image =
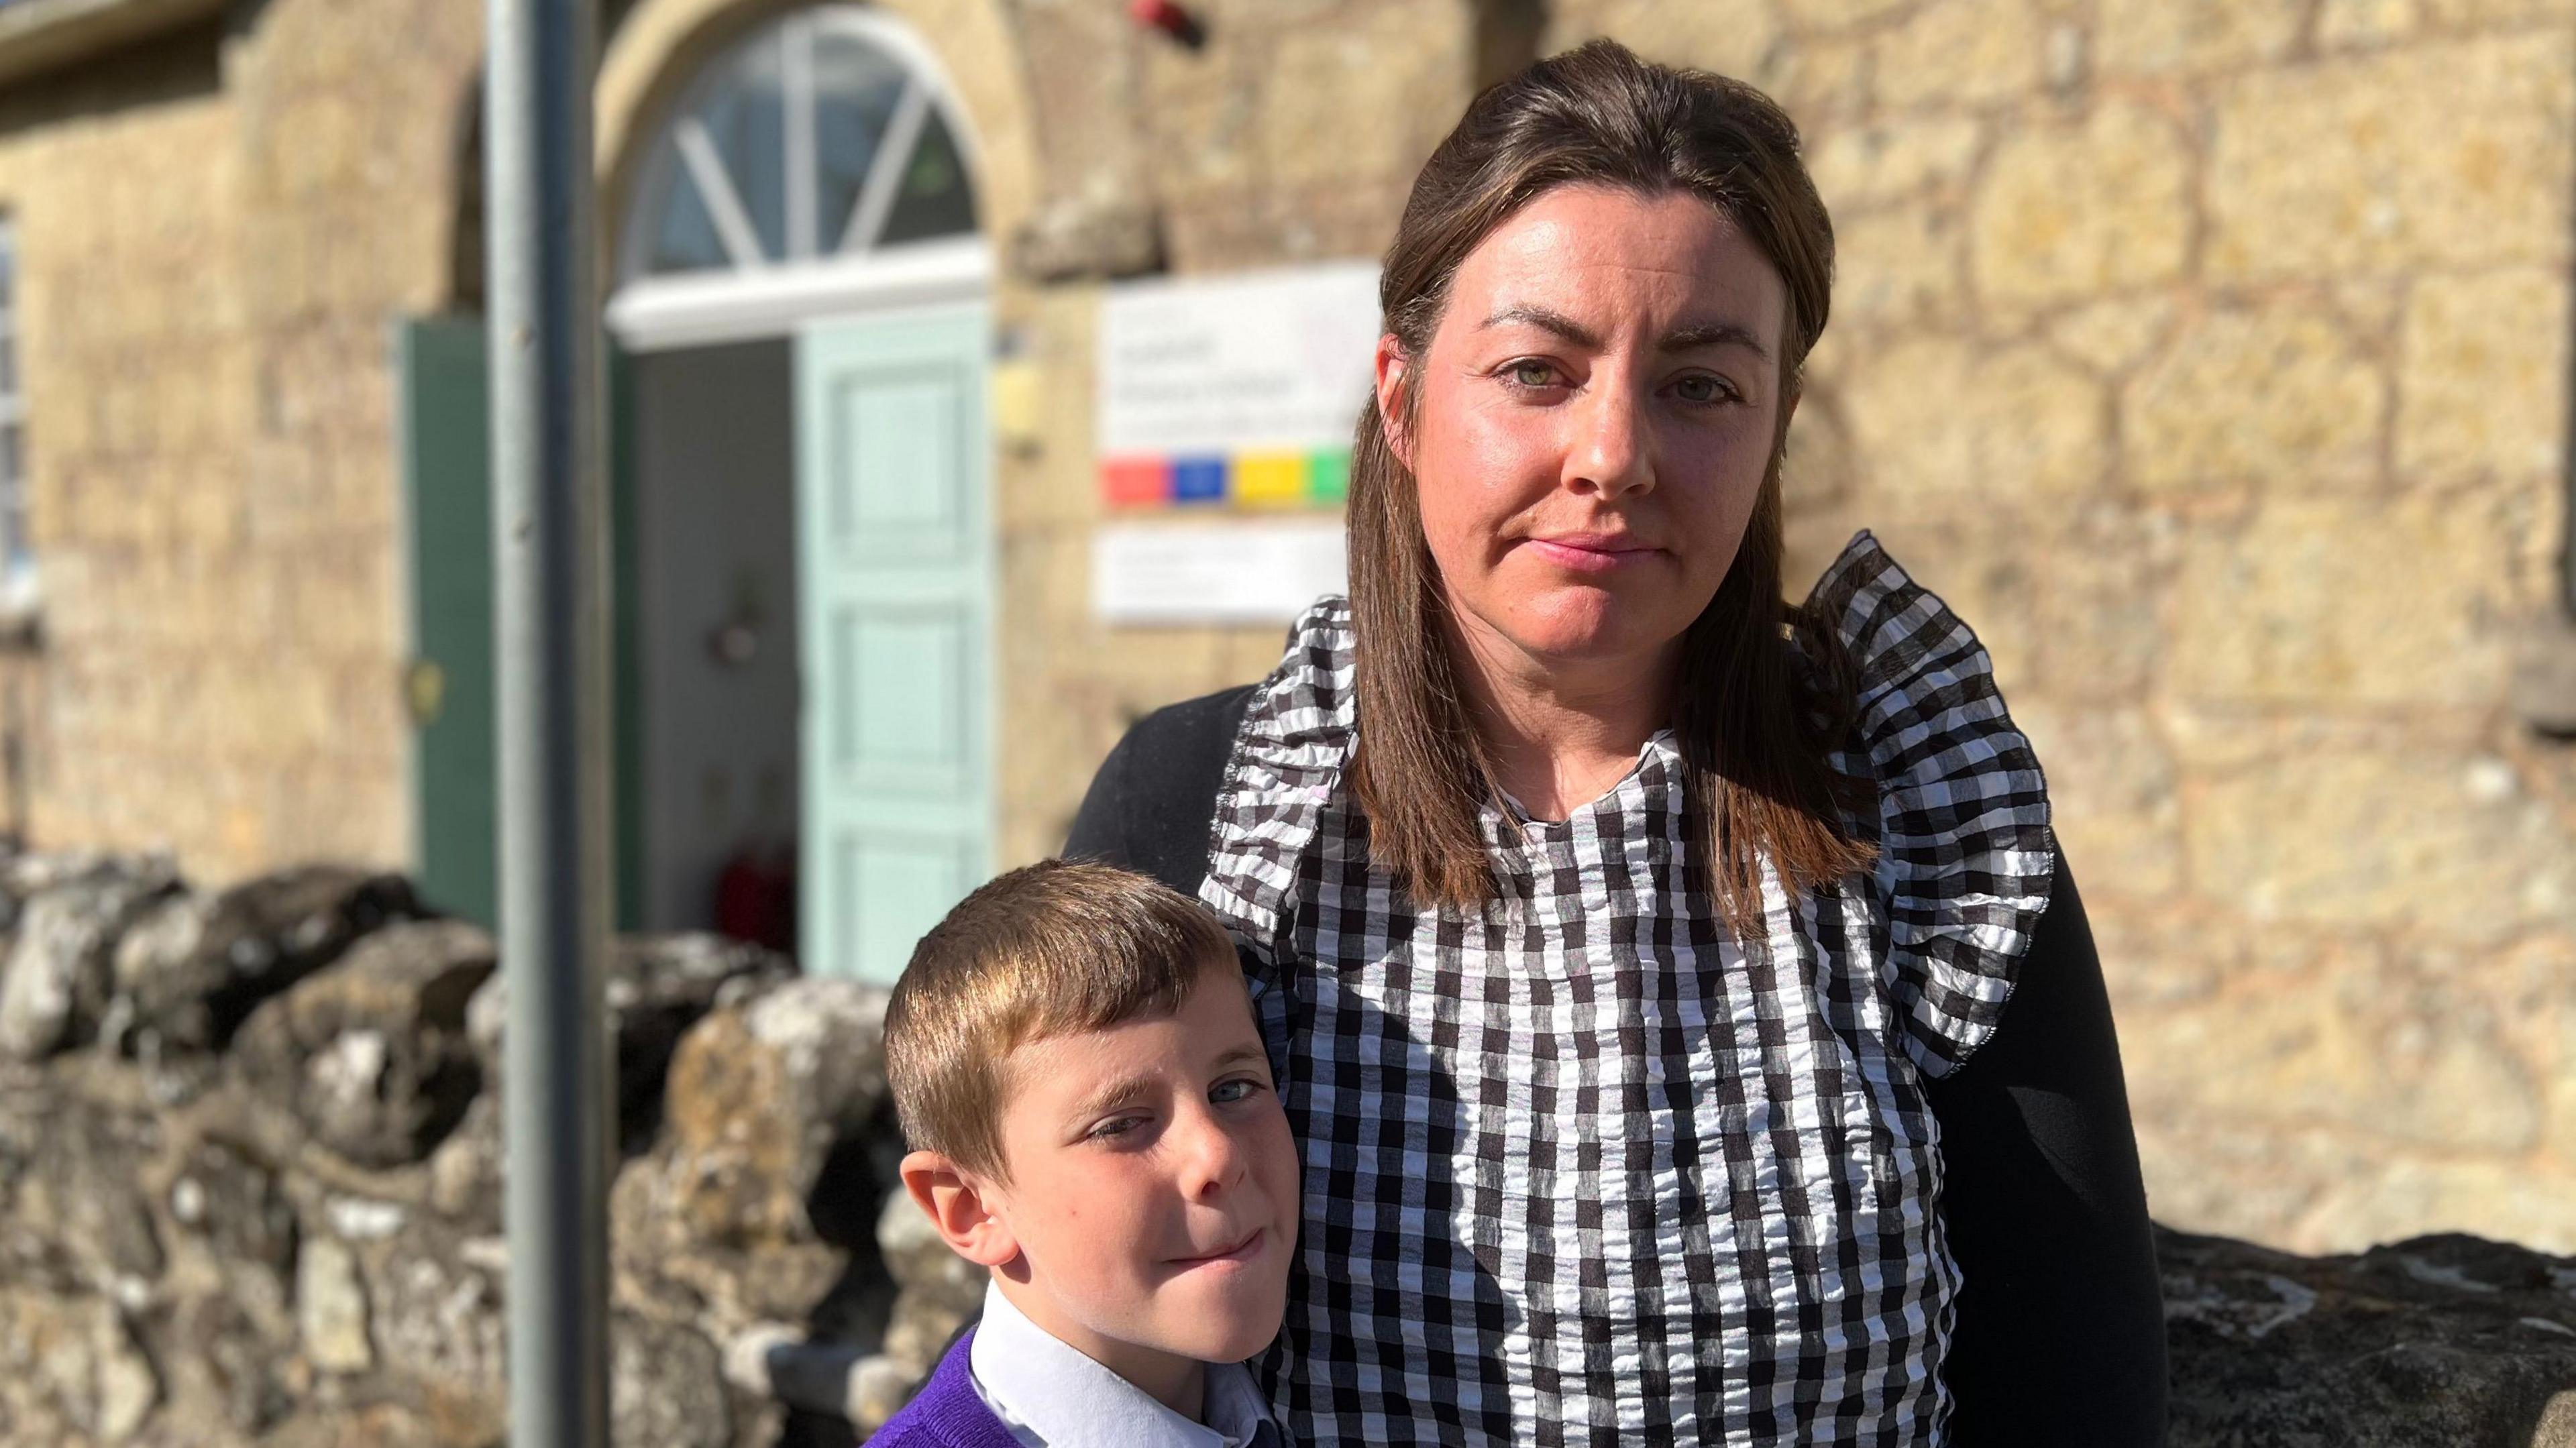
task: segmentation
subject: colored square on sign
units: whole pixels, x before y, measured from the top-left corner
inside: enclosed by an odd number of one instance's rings
[[[1233,497],[1236,503],[1247,508],[1301,507],[1307,500],[1307,458],[1298,454],[1251,454],[1240,457],[1235,461]]]
[[[1172,463],[1172,500],[1180,504],[1205,504],[1222,502],[1226,495],[1228,465],[1223,457],[1188,457],[1174,459]]]
[[[1164,458],[1105,458],[1100,465],[1100,481],[1103,501],[1113,507],[1153,506],[1167,503],[1172,495],[1173,482],[1170,464]]]
[[[1310,454],[1307,459],[1307,492],[1310,500],[1319,503],[1339,503],[1347,498],[1351,458],[1348,449],[1325,449]]]

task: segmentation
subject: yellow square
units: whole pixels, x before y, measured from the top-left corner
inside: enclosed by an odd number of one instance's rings
[[[1234,495],[1239,505],[1248,508],[1302,507],[1306,501],[1306,462],[1302,454],[1252,454],[1240,456],[1235,462]]]

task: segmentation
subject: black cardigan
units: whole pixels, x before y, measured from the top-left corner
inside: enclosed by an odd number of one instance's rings
[[[1962,1272],[1955,1333],[1944,1372],[1956,1404],[1950,1440],[1962,1448],[2155,1445],[2164,1442],[2166,1357],[2159,1284],[2112,1019],[2083,904],[2061,857],[2048,910],[2041,919],[2001,1030],[1957,1071],[1925,1088],[1941,1130],[1949,1247]],[[1133,867],[1193,896],[1206,872],[1213,815],[1225,765],[1252,690],[1249,686],[1164,708],[1137,723],[1100,767],[1081,807],[1064,852]]]

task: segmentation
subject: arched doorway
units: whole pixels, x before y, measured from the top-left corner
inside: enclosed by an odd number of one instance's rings
[[[620,581],[632,603],[622,718],[624,864],[642,927],[760,929],[775,886],[794,881],[791,935],[808,970],[892,979],[920,933],[989,870],[992,560],[985,397],[991,253],[978,228],[975,144],[935,57],[898,20],[859,6],[826,5],[775,18],[706,61],[647,130],[623,214],[610,219],[616,282],[605,315],[617,348],[611,423],[620,519]]]

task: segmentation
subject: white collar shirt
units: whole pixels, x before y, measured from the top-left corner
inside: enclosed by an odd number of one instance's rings
[[[995,1287],[989,1287],[970,1351],[972,1378],[977,1394],[1024,1448],[1282,1448],[1283,1441],[1264,1397],[1248,1369],[1239,1363],[1207,1364],[1203,1423],[1187,1419],[1098,1362],[1038,1327]]]

